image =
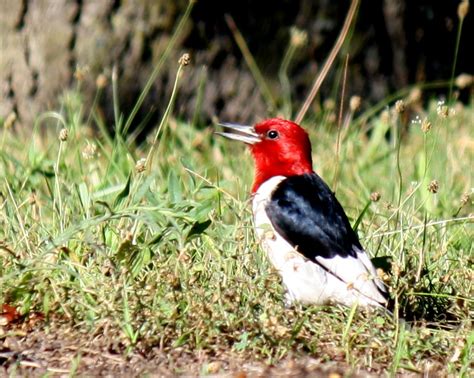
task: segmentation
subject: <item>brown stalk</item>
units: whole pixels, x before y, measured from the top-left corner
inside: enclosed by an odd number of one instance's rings
[[[340,160],[339,162],[340,154],[341,134],[342,126],[342,122],[344,103],[347,75],[349,56],[349,54],[347,54],[345,61],[343,76],[340,105],[339,111],[338,122],[337,138],[336,143],[336,164],[333,182],[333,191],[335,192],[337,191],[337,187],[339,175],[339,170]]]
[[[265,100],[268,107],[272,110],[276,108],[276,102],[252,54],[249,49],[247,44],[245,40],[231,15],[227,14],[224,17],[227,24],[249,68],[257,83],[259,89],[262,95]]]
[[[344,42],[357,9],[360,1],[358,0],[352,0],[351,5],[346,16],[343,27],[323,67],[315,81],[308,96],[307,97],[303,105],[297,115],[295,122],[297,123],[301,123],[309,107],[310,106],[319,90],[319,89],[334,61]]]

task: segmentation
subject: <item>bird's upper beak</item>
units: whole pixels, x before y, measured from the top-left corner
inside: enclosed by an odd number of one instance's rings
[[[216,132],[214,133],[229,139],[240,141],[251,145],[260,142],[261,140],[259,136],[255,131],[254,126],[241,125],[229,123],[219,123],[219,125],[232,132]]]

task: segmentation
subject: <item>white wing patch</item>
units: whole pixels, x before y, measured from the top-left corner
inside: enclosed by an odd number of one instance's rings
[[[379,306],[387,302],[378,289],[384,290],[383,285],[377,277],[376,272],[365,251],[359,249],[356,254],[357,258],[349,256],[345,258],[338,256],[331,258],[316,257],[317,264],[307,259],[294,248],[282,237],[275,231],[265,211],[265,207],[272,193],[281,181],[286,178],[283,176],[277,176],[268,180],[260,186],[253,198],[253,209],[255,228],[258,239],[273,265],[280,274],[288,292],[288,300],[309,303],[321,304],[330,303],[340,303],[351,307],[356,302],[362,305]]]

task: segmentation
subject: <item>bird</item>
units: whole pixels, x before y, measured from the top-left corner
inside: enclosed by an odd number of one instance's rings
[[[338,304],[350,307],[355,305],[368,308],[386,307],[388,300],[387,288],[379,278],[375,268],[361,244],[334,192],[313,169],[311,143],[307,131],[294,122],[279,118],[270,118],[251,126],[228,123],[219,123],[224,130],[215,133],[226,138],[242,142],[248,145],[254,161],[254,179],[252,189],[252,206],[255,234],[271,263],[278,272],[286,289],[285,303],[291,305],[295,303],[325,305]]]

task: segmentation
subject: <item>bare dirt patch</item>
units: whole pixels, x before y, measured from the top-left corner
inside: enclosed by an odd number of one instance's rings
[[[54,376],[72,375],[87,376],[123,376],[132,377],[148,375],[215,375],[239,377],[254,376],[308,376],[333,377],[348,376],[357,377],[377,376],[377,370],[353,370],[344,360],[324,361],[308,356],[296,356],[288,357],[274,365],[267,362],[229,351],[222,351],[212,356],[199,350],[190,355],[181,348],[152,347],[142,351],[139,345],[131,348],[116,342],[117,338],[105,328],[102,334],[91,334],[60,321],[46,322],[34,316],[24,322],[6,326],[0,329],[0,376],[42,376],[46,374]]]

